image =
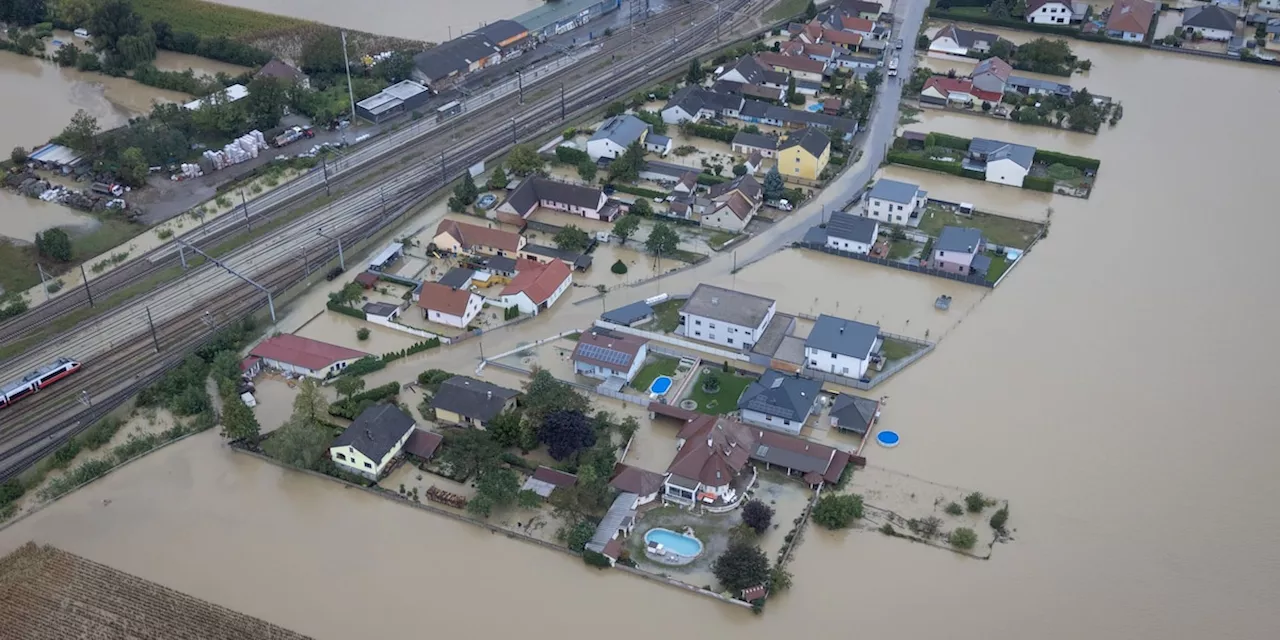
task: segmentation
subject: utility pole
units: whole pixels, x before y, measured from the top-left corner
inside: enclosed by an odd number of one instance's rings
[[[183,245],[179,244],[178,246],[180,258],[181,263],[184,270],[185,270],[189,267],[185,258],[185,251]]]
[[[351,114],[351,120],[353,123],[356,116],[354,97],[350,72],[350,66],[347,49],[346,34],[343,29],[341,36],[348,86]]]
[[[337,242],[340,262],[340,266],[345,272],[345,261],[342,242],[340,236],[336,238],[327,235],[322,232],[322,228],[317,228],[317,235],[323,238],[336,241]]]
[[[146,312],[147,318],[153,340],[156,353],[159,353],[161,350],[149,306],[146,306]]]
[[[326,192],[326,197],[330,197],[330,188],[328,175],[327,170],[327,156],[322,153],[321,155],[322,161],[322,170],[324,175],[324,179]]]
[[[247,199],[243,189],[240,189],[240,194],[242,198],[242,206],[246,220],[247,229],[251,231],[252,227],[251,223],[250,216],[247,205]]]
[[[89,287],[89,282],[84,267],[83,262],[80,266],[82,273],[82,277],[84,285],[84,289],[88,298],[89,303],[91,308],[94,307],[94,302],[93,297],[91,291]]]
[[[191,250],[202,256],[207,260],[256,288],[266,294],[273,325],[277,322],[277,318],[274,306],[273,297],[270,290],[251,279],[239,273],[227,265],[197,248],[181,240],[174,239],[174,242]]]
[[[519,102],[520,106],[524,104],[523,91],[523,74],[521,71],[517,71],[518,81]]]

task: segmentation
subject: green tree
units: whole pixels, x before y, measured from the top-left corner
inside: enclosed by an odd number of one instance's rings
[[[588,158],[584,158],[577,166],[578,175],[584,182],[591,183],[595,181],[597,173],[597,164]]]
[[[0,0],[0,21],[23,27],[27,27],[46,21],[47,13],[45,0]]]
[[[58,137],[59,141],[67,146],[82,152],[89,152],[93,150],[95,137],[100,131],[97,119],[81,108],[73,115],[69,124]]]
[[[254,439],[258,438],[260,433],[260,426],[252,410],[238,397],[230,397],[224,404],[222,416],[222,426],[221,435],[229,440]]]
[[[318,424],[308,422],[305,417],[295,414],[282,426],[272,433],[261,445],[264,452],[271,457],[283,463],[300,468],[311,468],[327,450],[333,438],[332,432]]]
[[[492,509],[506,506],[514,502],[521,490],[521,485],[515,472],[505,468],[491,468],[482,470],[476,484],[476,495],[468,501],[467,511],[475,515],[487,518],[491,513]]]
[[[643,197],[637,196],[636,200],[629,206],[628,213],[636,215],[635,225],[638,226],[639,222],[639,217],[649,216],[654,213],[653,207],[648,200]],[[615,233],[617,233],[616,228],[615,224]]]
[[[1091,104],[1087,105],[1083,105],[1072,108],[1067,114],[1069,121],[1069,128],[1074,131],[1093,132],[1098,130],[1102,124],[1102,117],[1098,108]]]
[[[597,525],[588,520],[580,520],[571,528],[567,531],[565,539],[566,545],[570,550],[581,553],[593,536]]]
[[[513,410],[501,412],[486,424],[486,429],[493,439],[500,447],[507,448],[518,446],[523,435],[523,428],[522,417],[519,411]]]
[[[624,113],[627,107],[622,101],[615,101],[606,106],[605,117],[615,117]]]
[[[844,495],[832,493],[826,493],[820,498],[811,515],[814,522],[828,529],[840,529],[847,528],[853,524],[854,520],[861,518],[863,514],[863,505],[861,496],[852,494]]]
[[[303,71],[309,73],[327,73],[344,72],[346,67],[343,46],[340,32],[336,29],[326,29],[315,37],[305,42],[302,47],[299,62]]]
[[[987,505],[987,498],[980,492],[975,491],[965,496],[965,502],[966,508],[969,513],[979,513],[985,509]]]
[[[623,275],[628,272],[628,268],[626,264],[622,259],[618,259],[610,268],[611,272],[618,275]]]
[[[235,397],[236,384],[241,378],[241,360],[237,351],[227,350],[221,350],[216,353],[210,363],[210,375],[215,381],[222,396],[227,397]]]
[[[592,466],[584,466],[579,469],[577,482],[573,486],[558,488],[551,494],[549,501],[557,517],[569,521],[593,519],[604,513],[613,498],[612,491],[608,484],[608,477],[599,475]]]
[[[931,42],[928,36],[924,34],[918,36],[916,44],[916,48],[923,51],[928,49],[931,43]]]
[[[357,376],[341,376],[334,383],[335,392],[349,400],[351,400],[353,396],[365,389],[365,381],[361,378]]]
[[[548,445],[548,453],[555,460],[564,461],[574,454],[595,444],[597,435],[586,415],[579,411],[556,411],[546,416],[539,430],[539,440]]]
[[[374,70],[375,74],[387,84],[394,84],[409,79],[415,67],[412,51],[394,51],[390,56],[376,63]]]
[[[94,0],[57,0],[52,6],[52,17],[58,21],[68,25],[84,25],[88,23],[94,13],[95,5]]]
[[[865,75],[864,81],[869,90],[874,93],[883,81],[883,76],[877,69],[873,69]]]
[[[89,16],[88,27],[93,36],[92,41],[93,46],[101,51],[119,52],[121,38],[146,34],[152,37],[152,46],[154,47],[154,33],[149,29],[145,29],[142,18],[135,12],[129,0],[102,0]]]
[[[1013,17],[1020,18],[1026,17],[1027,5],[1026,0],[1017,0],[1011,5],[1010,13]]]
[[[797,93],[796,80],[795,76],[789,76],[786,94],[786,101],[792,104],[799,104],[803,103],[803,98]]]
[[[507,164],[511,172],[518,176],[523,177],[544,171],[545,161],[531,145],[517,145],[511,149],[507,159]]]
[[[740,541],[731,542],[724,553],[717,557],[712,566],[712,572],[725,590],[735,593],[766,583],[770,576],[770,565],[768,557],[758,546]]]
[[[29,156],[27,150],[21,146],[15,146],[11,152],[11,161],[16,165],[20,165],[26,162]]]
[[[503,190],[509,181],[509,179],[502,165],[500,164],[495,167],[491,173],[487,183],[489,190],[496,191]]]
[[[805,19],[810,20],[814,19],[818,15],[818,10],[814,0],[809,0],[804,12]]]
[[[257,76],[247,84],[248,96],[244,99],[248,118],[254,127],[263,130],[275,127],[279,124],[289,100],[288,83],[281,79],[265,76]]]
[[[1069,45],[1065,39],[1058,39],[1052,40],[1045,38],[1039,38],[1016,47],[1015,64],[1017,68],[1040,73],[1068,73],[1074,68],[1076,59],[1072,53]]]
[[[637,180],[645,165],[643,144],[638,140],[634,140],[620,156],[612,161],[609,166],[609,175],[611,180],[629,182]]]
[[[451,434],[446,438],[440,454],[440,460],[450,468],[455,478],[468,478],[493,467],[499,463],[502,451],[500,447],[486,431],[468,429],[455,434]]]
[[[612,234],[618,236],[623,244],[637,231],[640,223],[640,218],[636,215],[627,214],[613,224]],[[636,203],[645,202],[645,206],[648,207],[647,201],[639,200]],[[636,213],[634,204],[633,204],[631,213]]]
[[[140,147],[129,147],[122,152],[120,156],[117,174],[121,181],[128,186],[137,187],[143,186],[149,173],[149,166]]]
[[[771,201],[775,201],[783,197],[785,186],[782,177],[775,164],[766,175],[762,185],[763,194],[766,200]]]
[[[590,242],[590,237],[587,232],[574,225],[568,225],[556,233],[553,239],[558,248],[568,251],[580,252],[585,250]]]
[[[740,163],[733,166],[732,171],[735,176],[740,177],[746,175],[749,171],[747,165]]]
[[[677,250],[679,242],[679,236],[670,226],[663,222],[659,222],[654,227],[645,242],[646,250],[653,255],[659,257],[673,254]]]
[[[704,80],[706,75],[699,59],[696,57],[690,60],[688,70],[686,74],[686,81],[690,84],[700,84]]]
[[[1009,515],[1009,509],[1007,505],[996,511],[990,519],[989,523],[992,529],[1002,534],[1006,533],[1006,528]]]
[[[328,415],[328,408],[329,404],[320,387],[315,381],[309,378],[305,378],[298,384],[298,391],[294,398],[292,416],[298,419],[303,424],[310,426],[323,426]]]
[[[992,0],[992,2],[988,5],[987,12],[991,17],[999,19],[1010,19],[1011,15],[1009,6],[1005,0]]]
[[[522,403],[524,407],[526,420],[532,425],[541,425],[545,417],[556,411],[576,411],[583,414],[589,411],[590,404],[587,398],[565,382],[558,380],[547,371],[539,368],[527,385]]]
[[[53,59],[55,63],[60,67],[75,67],[82,51],[73,43],[65,43],[55,51]]]
[[[72,242],[66,231],[56,227],[36,234],[35,245],[39,254],[60,262],[69,262],[72,258]]]
[[[999,57],[1010,63],[1016,52],[1016,47],[1011,41],[1001,38],[997,38],[997,41],[991,45],[990,53],[994,57]]]
[[[479,194],[479,190],[472,177],[469,171],[464,174],[463,179],[454,189],[454,196],[464,205],[472,205],[477,199]]]
[[[753,499],[743,505],[742,514],[742,521],[757,534],[763,534],[768,528],[772,522],[772,518],[774,514],[774,509],[770,507],[762,501],[757,499]]]
[[[961,527],[954,530],[949,534],[948,539],[949,544],[959,549],[968,550],[973,548],[977,541],[977,535],[971,528]]]
[[[662,118],[661,114],[653,111],[640,111],[636,113],[636,117],[649,125],[652,133],[659,135],[666,135],[668,131],[668,125]]]

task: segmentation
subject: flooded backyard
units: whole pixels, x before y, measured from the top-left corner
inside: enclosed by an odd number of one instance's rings
[[[986,191],[954,196],[933,174],[902,168],[938,198],[973,201],[980,209],[1028,218],[1053,206],[1053,230],[997,292],[792,249],[732,274],[727,254],[660,282],[609,293],[610,308],[663,291],[686,292],[704,281],[777,298],[783,313],[827,311],[882,324],[887,331],[942,339],[936,351],[874,391],[892,397],[883,417],[904,439],[893,451],[870,445],[865,453],[875,466],[929,482],[974,489],[1010,501],[1015,538],[985,563],[867,531],[829,532],[810,526],[791,565],[795,583],[759,616],[622,574],[592,570],[576,560],[229,452],[211,430],[141,460],[0,532],[0,554],[36,539],[320,639],[420,633],[425,623],[411,612],[445,610],[429,619],[433,634],[509,636],[563,624],[567,602],[583,621],[625,639],[690,636],[774,638],[856,624],[859,633],[891,637],[991,638],[1266,638],[1278,627],[1275,531],[1280,523],[1271,498],[1280,433],[1275,430],[1269,379],[1280,352],[1269,337],[1280,303],[1255,282],[1267,278],[1271,242],[1280,232],[1269,190],[1243,186],[1269,184],[1280,129],[1265,125],[1280,108],[1274,69],[1073,41],[1077,53],[1094,61],[1088,88],[1125,101],[1125,119],[1095,137],[951,115],[935,127],[959,135],[987,135],[1102,159],[1101,178],[1088,201],[951,178]],[[571,304],[591,294],[579,288],[538,319],[458,345],[406,358],[368,377],[369,386],[409,378],[427,367],[473,372],[480,349],[494,353],[591,322],[601,304]],[[1238,211],[1229,250],[1209,251],[1187,266],[1170,260],[1169,247],[1206,247],[1225,203]],[[862,487],[893,497],[894,480],[873,480]],[[932,299],[944,292],[956,298],[946,314],[933,310]],[[1228,95],[1234,116],[1203,118]],[[664,461],[659,438],[636,459]],[[512,386],[519,379],[487,368],[483,377]],[[337,281],[305,295],[314,309]],[[346,607],[327,606],[339,585]],[[808,209],[777,225],[803,224]],[[641,424],[655,436],[675,429]],[[1249,521],[1224,537],[1224,524]],[[1212,360],[1219,376],[1199,375]],[[503,602],[501,616],[487,602]]]

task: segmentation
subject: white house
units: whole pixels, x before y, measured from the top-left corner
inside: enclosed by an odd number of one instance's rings
[[[684,122],[696,122],[704,118],[737,117],[744,101],[741,96],[714,92],[697,86],[687,86],[677,91],[663,108],[661,114],[663,121],[669,124],[678,124]]]
[[[1026,10],[1025,19],[1028,23],[1043,24],[1054,24],[1067,25],[1071,23],[1073,13],[1069,2],[1065,2],[1058,0],[1029,0]]]
[[[966,56],[972,53],[986,53],[1000,38],[994,34],[961,29],[953,23],[945,26],[937,32],[931,41],[928,51],[939,53]]]
[[[729,347],[733,349],[747,349],[759,340],[776,312],[776,304],[774,300],[700,283],[679,311],[682,332],[685,337]]]
[[[824,314],[819,317],[805,342],[805,367],[816,370],[856,379],[864,377],[881,343],[879,327]]]
[[[756,55],[757,62],[769,69],[789,75],[797,80],[804,80],[821,84],[828,69],[828,63],[801,56],[790,56],[769,52],[763,52]]]
[[[752,430],[742,423],[713,416],[704,416],[686,424],[677,436],[677,452],[667,470],[668,474],[664,483],[664,501],[685,505],[704,504],[714,508],[732,508],[749,485],[754,472],[748,463],[756,441]]]
[[[517,262],[517,275],[500,293],[502,306],[507,307],[516,306],[524,314],[536,314],[542,310],[549,309],[572,284],[572,274],[570,268],[561,260],[555,260],[545,263],[520,258]]]
[[[712,186],[709,191],[712,200],[710,208],[703,212],[700,222],[702,226],[737,232],[742,232],[763,204],[763,191],[761,185],[748,173],[729,182]]]
[[[608,199],[601,189],[543,178],[531,177],[524,180],[520,184],[496,210],[500,212],[516,215],[525,219],[539,207],[554,209],[579,215],[591,219],[603,219],[609,221],[618,214],[616,207],[605,207]]]
[[[295,375],[303,375],[318,379],[324,379],[340,372],[353,362],[369,355],[367,353],[290,334],[282,334],[265,340],[250,351],[250,355],[261,359],[263,365]]]
[[[839,211],[832,213],[825,230],[827,247],[847,252],[865,255],[869,253],[876,240],[879,230],[879,222],[870,218]]]
[[[483,298],[475,293],[464,289],[457,289],[438,282],[423,282],[417,305],[423,310],[423,317],[428,321],[458,328],[465,328],[473,320],[483,307]]]
[[[769,369],[756,381],[752,382],[742,394],[737,405],[743,422],[792,434],[798,434],[814,411],[822,386],[819,381]]]
[[[571,358],[575,373],[599,379],[620,378],[629,383],[643,366],[648,354],[647,339],[634,335],[615,332],[599,328],[594,328],[580,335]]]
[[[1183,13],[1182,26],[1184,31],[1193,31],[1205,39],[1219,41],[1229,41],[1233,36],[1239,17],[1234,13],[1216,5],[1203,5],[1190,8]]]
[[[866,213],[867,217],[883,222],[907,225],[914,227],[918,226],[928,200],[926,191],[915,184],[886,179],[879,179],[868,194]]]
[[[413,418],[394,404],[378,404],[364,410],[330,445],[329,454],[333,462],[343,470],[376,480],[380,477],[390,463],[400,452],[414,431],[416,426]]]
[[[1034,147],[981,138],[972,138],[968,152],[962,163],[963,168],[984,173],[988,182],[1021,187],[1025,178],[1029,174],[1036,151]]]
[[[631,115],[620,115],[608,119],[597,129],[587,142],[587,152],[592,161],[597,161],[603,158],[615,159],[622,155],[633,142],[640,141],[643,145],[649,132],[649,125],[635,116]]]
[[[615,466],[614,475],[609,485],[621,492],[634,494],[638,497],[630,507],[634,509],[654,501],[662,491],[665,475],[636,467],[619,463]]]

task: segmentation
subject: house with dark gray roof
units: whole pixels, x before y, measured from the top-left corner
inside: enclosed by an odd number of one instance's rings
[[[622,155],[631,144],[638,141],[648,151],[665,155],[671,151],[671,142],[669,137],[653,135],[650,125],[634,115],[624,114],[607,119],[595,132],[587,142],[587,153],[594,162],[604,158],[615,159]]]
[[[1190,7],[1184,11],[1182,17],[1182,27],[1184,31],[1191,31],[1198,34],[1206,39],[1225,42],[1232,38],[1239,18],[1237,14],[1215,4]]]
[[[865,255],[869,253],[876,241],[879,230],[879,223],[873,219],[841,211],[837,211],[832,213],[825,229],[824,240],[826,246],[837,250]]]
[[[777,88],[786,88],[788,84],[788,77],[786,73],[773,70],[765,66],[751,56],[742,56],[733,66],[729,68],[717,78],[718,81]]]
[[[680,310],[680,326],[678,332],[688,338],[712,343],[735,349],[747,350],[760,339],[776,311],[776,301],[766,298],[703,283],[698,285]]]
[[[576,346],[570,358],[574,365],[574,370],[577,374],[604,380],[615,378],[621,379],[624,383],[629,383],[644,364],[648,353],[647,338],[602,328],[593,328],[579,336]]]
[[[988,52],[1000,38],[995,34],[968,30],[960,28],[952,22],[939,30],[930,42],[929,51],[965,56]]]
[[[867,197],[866,213],[867,217],[883,222],[910,226],[914,227],[918,226],[928,200],[927,192],[915,184],[882,178],[874,184]]]
[[[1036,149],[1029,146],[982,138],[972,138],[968,151],[962,162],[964,168],[969,170],[983,172],[988,182],[1021,187],[1033,164]]]
[[[581,215],[590,219],[602,219],[609,221],[618,215],[617,207],[605,207],[608,199],[601,189],[540,177],[531,177],[523,180],[520,184],[497,209],[501,213],[511,214],[525,219],[539,207],[543,207]]]
[[[878,326],[824,314],[816,321],[805,342],[805,367],[811,369],[856,379],[864,377],[882,343]]]
[[[840,394],[835,399],[828,414],[831,427],[842,431],[854,433],[864,438],[870,432],[879,416],[880,401],[849,394]]]
[[[572,269],[579,271],[584,271],[590,268],[593,262],[592,256],[545,245],[527,244],[520,251],[519,258],[533,260],[540,263],[546,263],[552,260],[560,260]]]
[[[773,136],[753,133],[739,132],[733,138],[731,147],[734,152],[748,154],[758,151],[764,157],[775,157],[778,147],[778,139]]]
[[[740,95],[719,93],[697,86],[687,86],[677,91],[663,108],[661,112],[664,123],[677,124],[684,122],[696,122],[700,120],[727,117],[736,118],[745,101]]]
[[[821,388],[821,382],[768,368],[757,381],[751,383],[742,394],[737,404],[742,422],[797,435],[815,408]]]
[[[1025,95],[1053,95],[1065,98],[1070,98],[1073,92],[1072,86],[1066,84],[1042,79],[1011,75],[1005,84],[1005,89],[1010,92],[1019,93]]]
[[[394,404],[378,404],[364,410],[329,446],[329,455],[333,462],[343,470],[377,480],[406,444],[415,429],[415,420]]]
[[[509,57],[512,50],[524,48],[529,45],[529,30],[523,25],[513,20],[505,19],[498,19],[478,28],[473,33],[480,34],[499,47],[503,52],[505,57]]]
[[[501,413],[515,408],[520,392],[465,376],[455,376],[441,384],[431,401],[431,406],[436,414],[436,420],[443,423],[482,428],[491,420]]]
[[[469,33],[438,45],[414,56],[415,71],[414,78],[429,85],[438,92],[442,88],[454,84],[459,78],[471,72],[499,62],[502,56],[500,47],[481,34]]]
[[[640,301],[606,311],[601,315],[601,319],[607,322],[623,326],[633,327],[647,322],[654,318],[654,310],[649,304],[643,301]]]
[[[990,258],[983,254],[986,242],[979,229],[950,226],[945,226],[933,245],[930,260],[930,267],[943,271],[964,275],[975,273],[982,275],[986,273],[990,265]]]

